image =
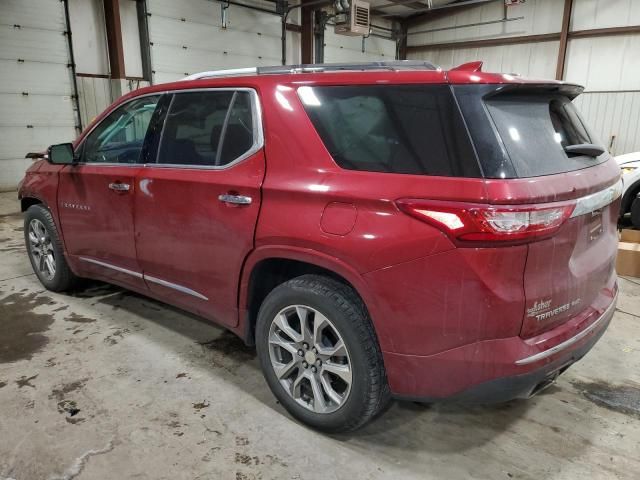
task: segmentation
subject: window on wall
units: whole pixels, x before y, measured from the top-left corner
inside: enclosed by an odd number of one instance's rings
[[[163,164],[205,166],[223,166],[232,162],[251,149],[254,142],[251,96],[247,91],[208,91],[180,93],[175,95],[166,118],[157,162]]]
[[[84,142],[82,152],[82,161],[89,163],[139,163],[144,141],[150,121],[158,103],[161,95],[154,95],[138,98],[118,108],[106,117],[88,136]]]

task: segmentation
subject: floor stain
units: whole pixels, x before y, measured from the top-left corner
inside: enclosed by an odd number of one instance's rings
[[[49,396],[49,399],[55,399],[59,401],[59,402],[64,400],[66,395],[70,393],[78,390],[84,387],[89,378],[84,378],[79,380],[61,385],[61,386],[52,390]]]
[[[33,310],[39,306],[49,304],[50,298],[33,293],[14,293],[0,300],[0,309],[2,320],[0,324],[0,363],[8,363],[20,360],[29,360],[48,343],[49,339],[43,333],[48,331],[54,320],[52,315],[48,313],[34,313]]]
[[[224,331],[217,337],[209,341],[201,343],[203,347],[218,354],[226,358],[234,360],[239,363],[244,363],[256,358],[256,352],[254,348],[248,346],[237,336],[229,331]]]
[[[15,382],[18,386],[19,389],[27,386],[35,389],[35,385],[32,384],[31,381],[36,379],[38,376],[37,374],[30,377],[27,377],[23,375],[20,379],[16,380]]]
[[[636,385],[612,385],[605,382],[573,382],[573,386],[579,390],[588,400],[602,407],[628,415],[640,417],[640,386]]]
[[[6,382],[2,381],[0,381],[0,388],[2,388],[6,386],[7,384]]]
[[[210,406],[209,402],[205,401],[196,403],[193,403],[193,408],[198,411],[199,411],[204,408],[208,408]]]
[[[91,318],[85,317],[74,312],[71,312],[65,319],[65,321],[69,322],[80,323],[92,323],[96,321],[96,320]]]

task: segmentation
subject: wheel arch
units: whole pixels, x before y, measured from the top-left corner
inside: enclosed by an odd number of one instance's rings
[[[41,199],[31,195],[26,195],[28,196],[25,196],[20,199],[21,203],[21,212],[25,212],[31,206],[40,204],[47,208],[49,208],[48,207],[45,202],[44,203]]]
[[[325,275],[346,285],[353,289],[363,302],[375,327],[375,302],[373,297],[370,293],[365,282],[357,271],[341,260],[317,251],[295,247],[263,247],[254,251],[247,260],[243,269],[239,291],[238,303],[239,307],[239,329],[247,343],[252,345],[255,343],[254,334],[258,311],[263,300],[273,288],[293,278],[306,274],[314,274]]]

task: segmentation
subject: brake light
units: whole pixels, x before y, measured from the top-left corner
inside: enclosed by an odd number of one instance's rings
[[[575,202],[564,202],[560,204],[501,206],[425,200],[419,199],[402,199],[395,202],[400,210],[418,219],[437,227],[450,237],[456,243],[474,242],[510,244],[527,242],[547,237],[555,233],[571,215],[575,206]]]

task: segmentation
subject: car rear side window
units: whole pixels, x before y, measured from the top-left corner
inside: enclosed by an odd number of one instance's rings
[[[468,177],[481,177],[479,165],[465,127],[449,87],[444,85],[360,85],[356,86],[341,86],[299,87],[298,94],[310,119],[332,157],[339,166],[346,169],[375,172]]]
[[[254,143],[253,120],[251,94],[247,91],[219,90],[221,91],[188,92],[175,94],[166,117],[161,139],[157,163],[162,164],[202,166],[224,166],[234,161],[250,150]]]
[[[571,100],[582,91],[578,86],[553,84],[527,85],[506,85],[487,84],[483,85],[455,85],[454,91],[474,143],[484,175],[488,178],[525,178],[564,173],[590,167],[606,161],[608,154],[593,157],[565,151],[570,146],[599,143],[587,126]]]
[[[598,163],[597,159],[582,155],[575,155],[565,152],[564,148],[571,145],[594,143],[571,100],[564,95],[540,94],[505,94],[490,98],[485,101],[489,112],[502,139],[518,177],[530,177],[562,173],[588,167]]]

